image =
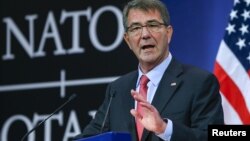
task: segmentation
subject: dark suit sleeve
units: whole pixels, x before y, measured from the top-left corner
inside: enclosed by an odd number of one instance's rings
[[[101,127],[104,120],[105,114],[107,111],[107,109],[110,97],[111,89],[109,84],[106,91],[106,93],[105,98],[102,104],[99,108],[96,114],[94,119],[92,120],[91,121],[84,129],[82,135],[82,137],[91,136],[95,135],[100,134],[101,130]],[[109,130],[107,126],[108,125],[110,124],[106,123],[105,124],[103,131],[104,132]],[[106,122],[109,122],[109,118],[108,116]]]
[[[191,104],[190,119],[190,126],[187,126],[183,124],[177,122],[173,122],[173,133],[170,141],[207,141],[207,133],[208,125],[213,124],[223,124],[223,114],[221,102],[221,97],[219,93],[219,84],[217,80],[213,74],[209,74],[205,79],[200,80],[200,82],[199,86],[193,86],[195,87],[195,91],[194,98]]]

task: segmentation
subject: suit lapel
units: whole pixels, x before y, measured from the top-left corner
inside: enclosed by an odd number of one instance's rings
[[[170,100],[174,95],[174,94],[177,89],[181,84],[182,80],[179,76],[182,72],[183,71],[181,65],[177,61],[173,59],[164,74],[161,80],[154,97],[152,103],[161,115],[161,113],[165,106],[166,108],[166,106]],[[142,140],[145,140],[149,133],[149,131],[145,130],[144,130],[142,138]]]
[[[175,90],[181,85],[182,79],[179,77],[178,77],[182,72],[183,71],[181,66],[174,60],[173,60],[170,65],[168,69],[165,72],[161,80],[152,102],[152,106],[153,104],[157,110],[158,110],[160,114],[161,112],[164,108],[166,104],[167,104],[174,94]]]

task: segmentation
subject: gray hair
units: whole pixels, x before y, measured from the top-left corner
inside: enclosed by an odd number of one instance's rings
[[[158,10],[160,13],[163,21],[165,25],[170,25],[170,18],[168,10],[166,6],[159,0],[133,0],[129,2],[128,2],[126,6],[124,7],[123,12],[123,25],[126,32],[127,30],[127,24],[128,14],[131,9],[138,9],[148,12],[146,11],[153,10]]]

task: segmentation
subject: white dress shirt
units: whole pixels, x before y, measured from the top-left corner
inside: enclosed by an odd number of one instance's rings
[[[140,84],[140,79],[142,75],[146,75],[149,79],[150,80],[147,85],[148,87],[147,96],[147,100],[150,104],[152,102],[156,91],[159,85],[160,81],[161,80],[163,75],[165,71],[169,65],[172,59],[172,56],[170,52],[168,56],[168,57],[158,65],[146,74],[143,74],[140,68],[140,64],[139,63],[138,70],[139,73],[136,85],[136,91],[139,92],[139,86],[140,88],[139,82]],[[157,136],[166,141],[170,141],[170,139],[172,134],[173,128],[173,124],[171,120],[170,119],[166,119],[168,120],[167,126],[164,132],[165,133],[159,134]],[[137,102],[135,102],[135,107],[136,109]]]

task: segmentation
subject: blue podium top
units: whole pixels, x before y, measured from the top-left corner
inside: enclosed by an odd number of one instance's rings
[[[124,132],[108,132],[104,133],[97,135],[89,137],[76,140],[77,141],[131,141],[131,137],[130,133]]]

